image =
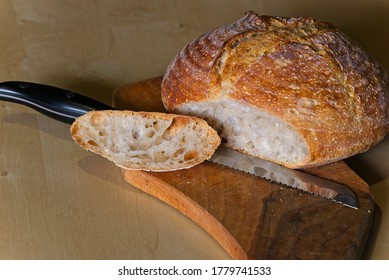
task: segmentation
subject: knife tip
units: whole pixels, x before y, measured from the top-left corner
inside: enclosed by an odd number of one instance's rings
[[[337,194],[335,198],[334,199],[339,202],[345,205],[346,206],[356,209],[357,209],[359,208],[359,204],[355,196],[353,196],[346,194]]]

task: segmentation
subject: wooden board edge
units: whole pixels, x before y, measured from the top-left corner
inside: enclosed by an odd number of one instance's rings
[[[216,240],[226,251],[230,255],[232,259],[241,260],[248,259],[247,255],[235,238],[230,234],[224,226],[200,205],[167,183],[144,171],[127,170],[121,169],[123,177],[127,183],[169,205],[188,217],[202,228]]]

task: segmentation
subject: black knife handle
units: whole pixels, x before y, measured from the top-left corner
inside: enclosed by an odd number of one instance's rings
[[[0,100],[8,101],[25,105],[34,109],[45,115],[62,122],[71,124],[76,118],[92,110],[110,110],[115,109],[110,106],[85,96],[63,89],[47,85],[27,82],[15,81],[0,82]]]

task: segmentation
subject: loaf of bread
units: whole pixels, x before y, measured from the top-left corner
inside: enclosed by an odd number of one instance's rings
[[[220,143],[220,139],[216,131],[209,126],[204,120],[195,117],[161,113],[122,111],[108,111],[92,111],[76,119],[70,129],[73,140],[82,147],[106,158],[125,169],[154,171],[167,171],[188,168],[210,158]]]
[[[251,11],[236,22],[209,32],[192,41],[177,54],[166,69],[162,84],[162,100],[166,109],[171,112],[201,117],[217,130],[230,148],[292,168],[308,168],[333,162],[365,151],[383,139],[389,128],[389,116],[388,73],[356,43],[331,24],[316,21],[311,18],[290,18],[259,16]]]

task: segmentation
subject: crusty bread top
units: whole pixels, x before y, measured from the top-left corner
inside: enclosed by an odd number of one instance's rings
[[[167,69],[162,84],[162,99],[167,111],[182,113],[181,108],[187,104],[199,102],[216,102],[227,99],[238,101],[244,106],[257,108],[274,116],[289,124],[303,136],[309,147],[310,156],[299,167],[315,166],[340,159],[366,150],[381,140],[389,130],[389,80],[387,71],[358,45],[331,24],[316,21],[311,18],[290,18],[259,16],[249,11],[244,17],[231,24],[206,33],[190,43],[172,60]]]
[[[100,155],[110,160],[122,168],[134,170],[161,171],[169,171],[188,168],[210,158],[220,143],[220,139],[216,131],[209,126],[204,120],[195,117],[153,112],[136,112],[127,110],[119,111],[92,111],[77,118],[70,128],[71,135],[75,142],[85,149]]]

